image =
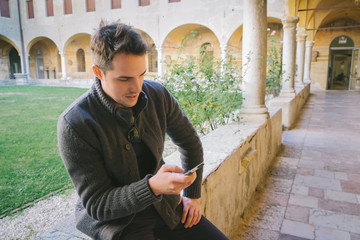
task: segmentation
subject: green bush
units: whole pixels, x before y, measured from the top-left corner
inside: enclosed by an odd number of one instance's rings
[[[175,61],[173,61],[169,64],[166,72],[161,79],[157,79],[162,82],[178,101],[183,110],[200,134],[206,134],[220,125],[226,124],[230,120],[236,119],[235,110],[240,108],[242,103],[241,82],[240,71],[236,65],[235,59],[229,53],[226,62],[216,61],[207,49],[201,49],[201,53],[198,57],[190,56],[186,59],[180,57]]]

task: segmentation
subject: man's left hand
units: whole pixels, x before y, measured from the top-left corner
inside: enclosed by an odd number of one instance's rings
[[[202,215],[201,212],[201,208],[199,199],[193,199],[185,197],[182,197],[183,207],[183,213],[181,221],[184,225],[185,228],[190,228],[195,225],[199,223],[200,220]]]

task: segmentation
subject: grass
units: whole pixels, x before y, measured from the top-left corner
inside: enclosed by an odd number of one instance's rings
[[[58,117],[66,108],[71,103],[87,89],[60,87],[20,86],[0,86],[0,215],[8,213],[15,209],[44,196],[56,190],[63,188],[71,188],[72,186],[58,152],[56,127]]]

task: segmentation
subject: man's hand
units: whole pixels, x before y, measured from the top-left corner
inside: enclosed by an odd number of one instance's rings
[[[183,206],[183,213],[181,221],[184,225],[185,228],[190,228],[195,225],[199,223],[200,220],[202,215],[201,212],[201,208],[200,204],[199,199],[193,199],[185,197],[182,198]]]
[[[164,164],[159,170],[156,174],[149,179],[149,185],[155,195],[165,194],[172,195],[176,194],[180,194],[183,189],[189,186],[193,183],[196,178],[196,172],[188,176],[183,175],[184,170],[178,166],[172,165],[168,165]]]

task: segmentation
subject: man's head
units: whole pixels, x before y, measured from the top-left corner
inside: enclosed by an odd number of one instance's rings
[[[113,67],[112,62],[114,55],[118,53],[131,54],[140,56],[146,54],[148,47],[147,45],[139,33],[129,26],[119,22],[115,22],[108,24],[102,20],[99,27],[96,32],[92,35],[91,40],[91,46],[93,62],[96,65],[102,70],[104,74]]]
[[[102,22],[100,27],[92,37],[91,42],[91,47],[93,54],[93,62],[94,60],[93,70],[94,74],[101,80],[101,87],[108,97],[113,100],[114,104],[122,108],[128,108],[132,107],[137,103],[139,95],[141,91],[146,67],[145,55],[147,50],[147,47],[144,41],[139,34],[129,26],[119,23],[114,23],[106,25]]]

